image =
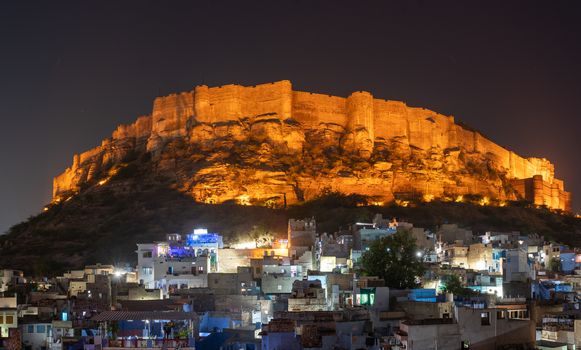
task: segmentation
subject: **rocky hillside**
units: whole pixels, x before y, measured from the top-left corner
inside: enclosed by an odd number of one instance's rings
[[[167,232],[188,232],[195,226],[204,226],[221,233],[229,240],[244,239],[267,231],[276,235],[285,235],[287,218],[315,216],[322,232],[333,232],[355,221],[368,220],[376,213],[406,218],[429,229],[445,222],[459,222],[478,230],[520,230],[525,233],[537,233],[578,246],[579,220],[564,214],[570,206],[570,195],[555,175],[554,167],[547,159],[522,157],[494,143],[476,131],[454,122],[454,118],[421,108],[408,107],[402,102],[380,100],[365,92],[355,92],[346,98],[295,91],[288,80],[251,87],[232,85],[210,88],[200,85],[193,91],[155,99],[152,115],[139,117],[134,124],[120,126],[99,146],[74,156],[72,165],[54,179],[54,201],[40,214],[11,228],[7,235],[0,236],[0,266],[22,268],[39,273],[81,266],[86,263],[103,262],[121,263],[132,262],[136,243],[162,239]]]

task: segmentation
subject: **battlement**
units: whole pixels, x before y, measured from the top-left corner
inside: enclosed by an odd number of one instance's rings
[[[204,85],[195,87],[195,119],[200,122],[212,123],[236,120],[247,117],[270,113],[276,114],[280,119],[287,119],[291,117],[292,101],[292,87],[290,81],[284,80],[278,82],[247,87],[239,85],[225,85],[217,87],[208,87]]]
[[[565,191],[563,181],[555,179],[553,182],[545,181],[542,175],[535,175],[530,178],[522,179],[516,179],[512,180],[512,184],[516,191],[520,194],[522,198],[538,206],[546,206],[550,208],[568,211],[571,207],[571,194]]]

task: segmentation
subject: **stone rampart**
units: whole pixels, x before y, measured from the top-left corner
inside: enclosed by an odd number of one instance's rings
[[[283,120],[291,118],[292,108],[292,90],[290,81],[281,81],[279,82],[259,85],[251,87],[245,87],[238,85],[226,85],[218,87],[197,86],[195,89],[195,117],[196,121],[206,123],[212,123],[228,121],[235,121],[245,118],[253,117],[267,114],[271,114]]]
[[[530,201],[535,205],[542,206],[546,206],[550,208],[569,211],[571,207],[571,194],[565,191],[564,188],[563,181],[559,180],[554,180],[554,182],[545,181],[542,175],[535,175],[530,178],[520,179],[515,179],[511,180],[512,185],[518,193],[522,195],[523,198]]]
[[[294,91],[292,105],[292,117],[307,128],[316,128],[322,123],[327,123],[336,124],[343,127],[347,124],[346,105],[346,98],[320,94],[306,92]]]

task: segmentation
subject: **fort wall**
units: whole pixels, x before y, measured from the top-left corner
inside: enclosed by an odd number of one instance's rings
[[[292,104],[292,117],[307,128],[317,128],[322,123],[327,123],[336,124],[345,127],[347,123],[346,102],[346,98],[326,95],[306,92],[294,91],[292,95],[293,99]]]
[[[168,137],[185,136],[186,124],[188,119],[194,115],[194,92],[185,92],[178,94],[173,94],[168,96],[155,98],[152,114],[152,128],[151,133],[159,135],[162,137]]]
[[[251,87],[245,87],[238,85],[226,85],[218,87],[197,86],[195,89],[195,111],[196,121],[206,123],[213,123],[227,121],[233,121],[256,116],[269,114],[277,117],[283,120],[291,118],[292,114],[292,102],[293,94],[290,81],[282,81],[274,83],[258,85]]]
[[[125,125],[119,125],[112,135],[112,140],[139,139],[149,137],[152,131],[152,116],[140,116],[134,123]]]
[[[75,178],[76,172],[72,169],[77,169],[78,165],[77,166],[73,161],[73,165],[65,170],[64,172],[56,176],[53,180],[53,200],[60,200],[59,195],[66,192],[76,190],[77,186],[78,186],[77,182]],[[72,158],[76,159],[78,156],[76,155]]]
[[[389,101],[374,99],[374,123],[375,127],[374,134],[376,139],[382,140],[386,140],[394,138],[400,138],[405,139],[408,143],[408,132],[407,111],[408,107],[403,102],[395,101]]]

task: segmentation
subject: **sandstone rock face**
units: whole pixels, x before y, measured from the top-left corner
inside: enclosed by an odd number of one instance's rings
[[[249,87],[230,85],[218,87],[197,86],[193,91],[156,98],[151,115],[138,118],[134,124],[120,126],[99,146],[73,157],[73,164],[54,179],[53,194],[55,200],[63,199],[95,183],[102,183],[111,174],[110,169],[141,155],[149,155],[155,172],[173,174],[176,188],[203,202],[234,201],[241,204],[280,206],[313,198],[328,190],[366,195],[382,203],[404,198],[453,198],[461,195],[474,194],[499,199],[526,199],[536,204],[564,210],[570,210],[570,194],[564,190],[563,182],[555,178],[554,165],[544,158],[524,158],[494,143],[477,132],[455,123],[454,118],[421,108],[410,107],[402,102],[376,99],[368,92],[355,92],[346,98],[296,91],[288,80]]]

